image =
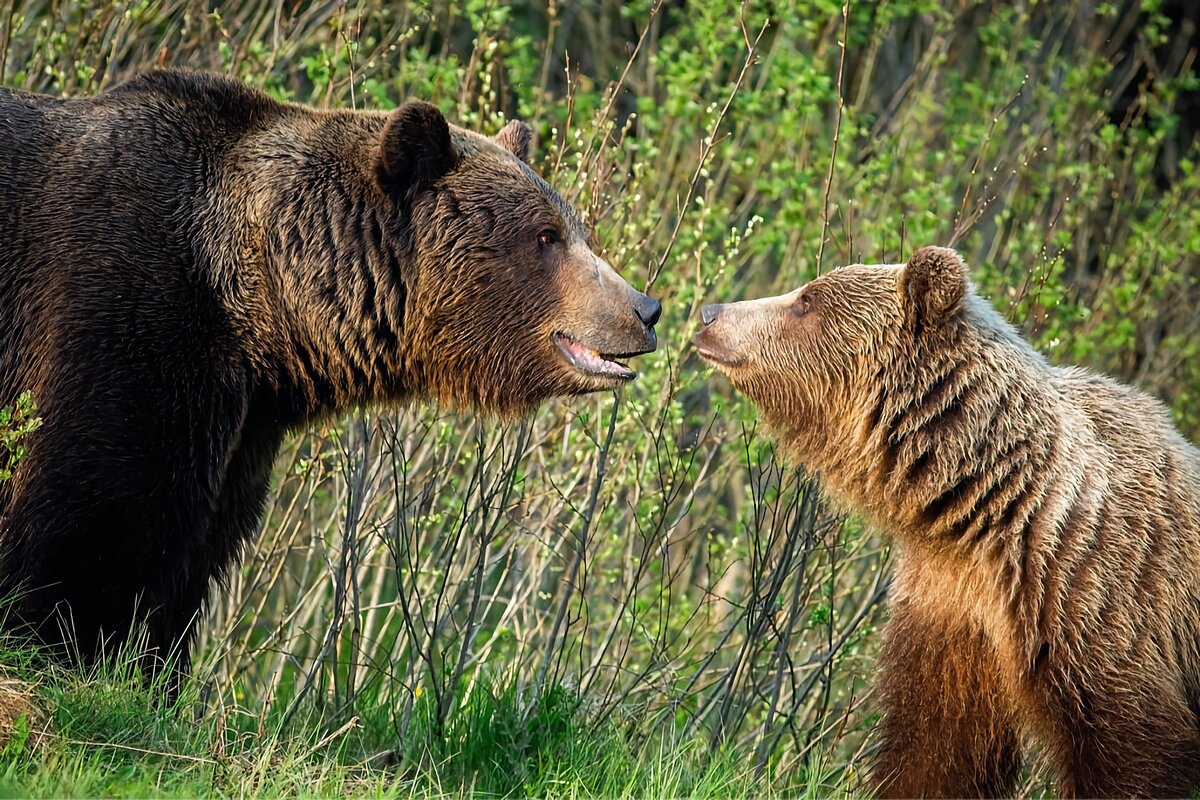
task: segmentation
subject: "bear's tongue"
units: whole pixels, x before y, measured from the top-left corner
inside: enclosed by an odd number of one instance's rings
[[[555,338],[555,342],[573,366],[582,372],[589,374],[612,376],[624,378],[634,377],[635,373],[628,367],[616,361],[607,359],[602,356],[595,350],[577,342],[565,335],[559,333]]]

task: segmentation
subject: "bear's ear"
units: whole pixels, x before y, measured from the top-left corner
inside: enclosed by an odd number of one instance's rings
[[[961,307],[966,295],[968,276],[965,263],[956,251],[943,247],[927,246],[919,249],[912,255],[901,276],[900,285],[901,300],[908,321],[917,327],[936,326],[954,316]]]
[[[454,167],[456,158],[447,121],[440,111],[429,102],[409,101],[391,113],[387,120],[380,142],[380,155],[377,173],[380,183],[389,191],[412,195],[428,186]]]
[[[533,134],[531,128],[524,122],[517,120],[511,120],[493,139],[502,147],[515,155],[524,162],[528,163],[529,159]]]

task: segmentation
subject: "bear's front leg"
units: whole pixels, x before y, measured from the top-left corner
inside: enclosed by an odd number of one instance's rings
[[[166,660],[172,667],[171,690],[176,691],[189,671],[194,634],[214,587],[222,584],[236,564],[241,552],[254,535],[263,512],[272,466],[284,433],[282,428],[255,418],[256,410],[252,409],[246,420],[238,422],[232,444],[224,453],[219,467],[213,470],[213,498],[209,506],[212,512],[199,540],[204,546],[193,547],[181,555],[180,568],[168,574],[153,587],[155,612],[148,622],[149,641],[146,654],[151,672],[156,673]]]
[[[881,747],[873,775],[881,797],[996,797],[1010,794],[1020,769],[1021,759],[1010,698],[1002,686],[997,657],[982,631],[967,629],[961,622],[942,619],[921,611],[904,599],[893,603],[892,616],[885,630],[877,683],[885,713],[880,724]]]
[[[1111,666],[1111,672],[1093,675],[1064,669],[1053,672],[1047,682],[1046,706],[1055,712],[1047,750],[1059,773],[1058,793],[1063,797],[1189,797],[1200,784],[1200,718],[1183,690],[1169,678],[1175,673],[1162,660],[1131,657]]]

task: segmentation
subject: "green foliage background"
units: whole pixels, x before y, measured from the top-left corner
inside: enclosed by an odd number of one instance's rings
[[[524,423],[505,425],[418,408],[401,415],[362,414],[295,439],[285,453],[261,540],[205,622],[196,692],[185,712],[205,721],[204,746],[252,754],[255,735],[301,736],[340,763],[384,764],[381,774],[505,793],[698,793],[713,763],[741,765],[711,792],[792,793],[856,785],[870,747],[872,661],[886,593],[886,542],[824,507],[806,476],[777,462],[748,405],[700,364],[690,345],[701,303],[789,290],[822,270],[853,262],[900,262],[922,243],[954,244],[967,258],[979,288],[1055,362],[1080,364],[1118,376],[1162,397],[1187,435],[1199,432],[1200,191],[1195,16],[1163,3],[934,0],[723,2],[351,2],[12,0],[0,6],[2,84],[66,95],[95,93],[156,64],[223,70],[284,99],[326,106],[390,109],[411,95],[437,103],[455,122],[490,133],[519,116],[538,132],[537,167],[596,224],[609,261],[665,302],[658,352],[639,360],[640,380],[621,394],[552,405]],[[581,761],[620,773],[655,747],[689,765],[682,783],[589,783],[558,748],[592,739],[614,745]],[[16,771],[21,787],[42,785]]]

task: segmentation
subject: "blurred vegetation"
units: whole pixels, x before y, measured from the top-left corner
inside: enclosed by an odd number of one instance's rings
[[[1196,171],[1200,86],[1196,63],[1200,11],[1186,0],[1091,2],[936,0],[721,2],[492,2],[427,3],[169,0],[0,2],[0,75],[4,84],[64,95],[96,93],[154,65],[228,71],[280,98],[324,106],[390,109],[411,95],[435,102],[457,123],[491,133],[518,116],[538,132],[537,167],[595,223],[611,263],[664,301],[660,351],[639,360],[640,380],[621,393],[556,404],[512,426],[420,408],[398,415],[368,412],[295,438],[284,453],[261,538],[206,620],[191,713],[222,737],[304,735],[346,764],[378,764],[388,775],[424,775],[448,792],[474,787],[503,794],[654,793],[644,784],[539,779],[538,759],[607,765],[621,772],[653,749],[698,775],[730,754],[750,770],[730,792],[801,792],[838,783],[855,788],[870,752],[872,658],[886,598],[887,543],[822,505],[816,485],[775,458],[748,405],[702,367],[689,345],[701,303],[788,290],[822,270],[857,261],[901,261],[920,244],[954,244],[966,257],[981,290],[1053,360],[1105,371],[1163,397],[1188,436],[1200,434],[1200,172]],[[482,740],[538,742],[538,729],[561,723],[582,756],[510,747],[494,758]],[[662,793],[706,792],[685,781]]]

